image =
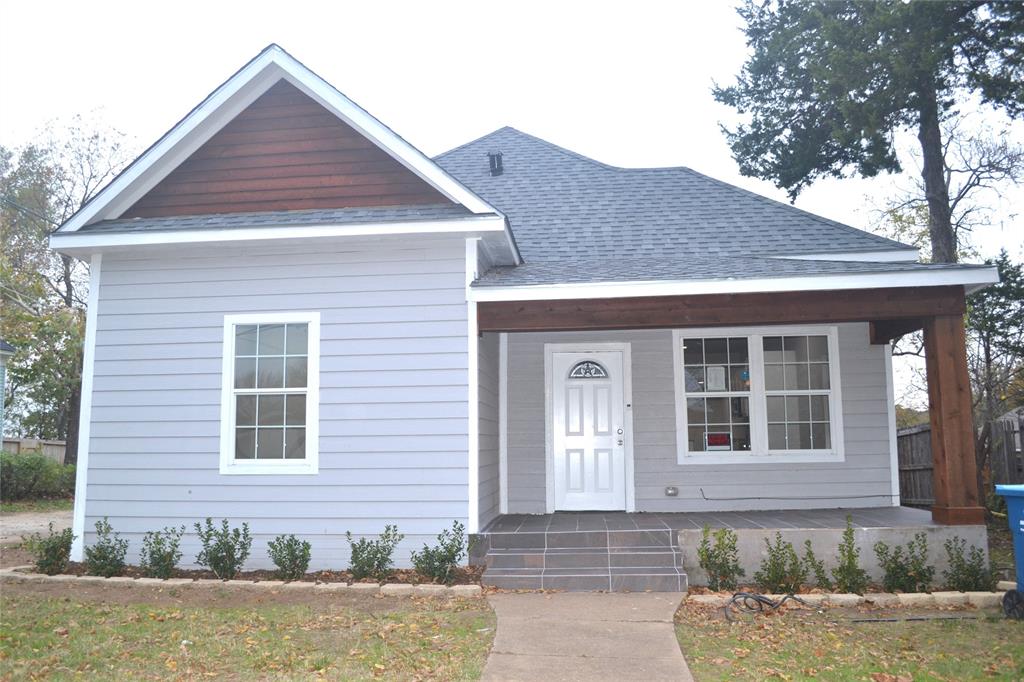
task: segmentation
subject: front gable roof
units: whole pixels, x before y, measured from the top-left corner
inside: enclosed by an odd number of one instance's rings
[[[58,233],[75,232],[92,223],[126,217],[134,206],[139,215],[154,215],[154,210],[139,210],[139,202],[163,180],[255,101],[283,81],[324,108],[387,154],[445,199],[464,207],[473,214],[497,214],[495,209],[438,166],[422,153],[278,46],[271,44],[220,86],[59,228]]]

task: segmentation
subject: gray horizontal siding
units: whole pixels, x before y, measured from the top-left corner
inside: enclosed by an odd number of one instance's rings
[[[583,333],[509,334],[509,407],[508,430],[509,512],[544,513],[545,503],[544,343],[631,342],[633,390],[633,433],[637,508],[641,511],[690,511],[803,508],[853,506],[885,506],[891,504],[891,477],[888,433],[886,373],[884,347],[870,345],[866,323],[839,325],[840,366],[843,407],[845,461],[832,463],[713,465],[681,466],[677,462],[672,341],[671,330],[619,331]],[[773,499],[703,500],[701,489],[704,497],[760,497]],[[665,497],[665,486],[679,487],[678,498]]]
[[[499,474],[499,407],[498,403],[499,383],[499,335],[494,333],[486,333],[480,338],[478,359],[479,389],[479,463],[479,521],[481,529],[497,515],[500,507]]]
[[[249,524],[254,535],[252,567],[267,567],[266,541],[281,533],[294,533],[312,542],[314,568],[344,568],[349,556],[343,533],[376,534],[391,522],[407,535],[397,553],[398,564],[408,565],[408,555],[457,519],[467,521],[468,371],[463,240],[404,238],[399,242],[321,244],[314,248],[288,245],[219,247],[104,256],[100,280],[85,529],[104,516],[130,541],[133,558],[146,531],[193,522],[209,516]],[[320,473],[314,476],[221,476],[219,470],[223,315],[248,312],[309,310],[321,312]],[[184,540],[185,563],[195,556],[195,538]]]

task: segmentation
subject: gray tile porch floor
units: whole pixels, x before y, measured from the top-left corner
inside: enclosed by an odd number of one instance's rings
[[[849,515],[854,528],[918,527],[934,525],[929,511],[910,507],[880,507],[872,508],[825,509],[725,512],[681,512],[675,513],[653,512],[558,512],[543,515],[511,514],[499,516],[480,531],[481,535],[512,533],[557,533],[582,531],[668,530],[701,529],[706,525],[712,528],[751,529],[822,528],[844,528]]]

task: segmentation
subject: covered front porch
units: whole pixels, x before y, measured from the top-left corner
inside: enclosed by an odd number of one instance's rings
[[[753,570],[759,565],[764,538],[778,531],[821,548],[822,558],[833,556],[848,513],[862,543],[862,558],[871,559],[875,539],[904,543],[920,529],[937,538],[932,548],[939,566],[943,540],[953,532],[983,548],[985,535],[976,471],[963,320],[965,302],[963,286],[793,292],[482,302],[476,303],[478,402],[475,479],[476,561],[488,565],[486,581],[508,587],[583,589],[676,589],[700,580],[695,553],[703,526],[735,529]],[[928,511],[900,507],[890,341],[917,328],[925,331],[937,504]]]

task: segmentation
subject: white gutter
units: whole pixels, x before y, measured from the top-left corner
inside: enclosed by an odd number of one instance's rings
[[[842,261],[865,262],[918,262],[920,258],[919,249],[894,249],[890,250],[847,252],[770,256],[772,258],[788,260]]]
[[[597,298],[619,298],[653,296],[840,290],[875,288],[893,288],[919,286],[964,286],[968,294],[999,281],[997,268],[993,266],[978,266],[969,268],[924,271],[771,277],[740,279],[729,278],[683,281],[648,281],[592,283],[566,283],[550,285],[500,286],[473,286],[469,293],[471,301],[504,301],[555,300]]]
[[[330,237],[381,236],[392,235],[448,233],[476,235],[506,231],[505,219],[499,215],[469,217],[460,219],[347,224],[289,225],[241,228],[200,228],[177,230],[145,230],[117,232],[95,232],[53,233],[50,237],[50,248],[68,254],[92,252],[108,248],[119,247],[228,242]]]

